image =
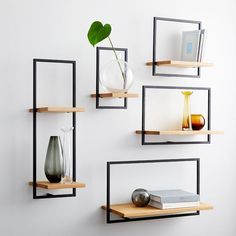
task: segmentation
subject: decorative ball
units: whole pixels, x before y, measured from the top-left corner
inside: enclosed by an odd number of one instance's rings
[[[129,88],[133,85],[134,80],[133,79],[133,74],[132,70],[127,62],[122,60],[116,60],[116,59],[111,61],[102,68],[100,74],[100,82],[103,87],[107,90],[111,92],[121,92],[123,93],[128,92]]]
[[[144,207],[149,203],[150,199],[150,195],[148,191],[144,189],[140,188],[139,188],[135,190],[134,190],[132,194],[132,197],[131,198],[134,205],[138,207]]]

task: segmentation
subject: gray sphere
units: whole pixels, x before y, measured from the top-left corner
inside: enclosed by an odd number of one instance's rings
[[[150,195],[148,191],[144,189],[140,188],[139,188],[135,190],[134,190],[131,197],[133,204],[138,207],[144,207],[149,203],[150,199]]]

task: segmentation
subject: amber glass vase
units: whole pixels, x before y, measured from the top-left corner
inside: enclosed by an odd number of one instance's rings
[[[192,130],[191,115],[190,101],[190,97],[193,92],[191,91],[182,91],[182,93],[184,96],[184,106],[183,115],[182,126],[182,130],[188,131],[186,130]]]
[[[195,130],[200,130],[204,127],[205,123],[205,119],[203,115],[199,114],[193,114],[191,115],[191,119],[192,129]]]

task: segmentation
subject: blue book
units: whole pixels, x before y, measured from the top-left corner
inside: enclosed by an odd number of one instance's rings
[[[163,190],[149,191],[151,200],[156,201],[162,203],[169,203],[186,202],[196,202],[200,201],[200,197],[198,194],[192,193],[179,189],[173,189],[169,190]]]

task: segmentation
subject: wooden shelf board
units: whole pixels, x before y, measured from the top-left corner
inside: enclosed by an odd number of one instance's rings
[[[158,61],[154,63],[155,65],[160,66],[177,67],[189,68],[202,67],[209,67],[213,66],[213,63],[202,62],[188,61],[182,61],[168,60],[164,60],[162,61]],[[147,62],[146,65],[148,66],[152,66],[153,64],[153,62]]]
[[[51,183],[47,181],[37,181],[36,186],[40,188],[49,189],[58,189],[75,188],[83,188],[87,186],[83,183],[79,182],[74,182],[70,184],[58,183]],[[29,183],[30,186],[33,186],[33,182],[31,180]]]
[[[193,130],[189,131],[175,130],[166,130],[158,131],[150,130],[146,130],[144,133],[148,135],[199,135],[216,134],[221,134],[225,133],[223,131],[207,130]],[[142,134],[142,130],[136,130],[135,133],[138,134]]]
[[[99,96],[101,98],[134,98],[138,97],[138,94],[134,93],[116,93],[112,92],[114,93],[100,93]],[[90,95],[92,98],[96,98],[96,93],[94,93]]]
[[[84,112],[85,110],[85,108],[71,107],[40,107],[35,109],[37,110],[36,111],[41,113],[45,112],[43,113],[61,113],[78,112]],[[32,108],[28,110],[30,111],[28,112],[33,112],[33,108]]]
[[[121,204],[111,205],[110,208],[111,212],[121,217],[132,218],[143,217],[147,217],[165,215],[176,214],[190,212],[206,210],[212,210],[213,206],[209,204],[205,203],[200,203],[200,205],[195,207],[176,208],[172,209],[160,209],[149,206],[143,207],[136,207],[134,204],[130,203],[124,203],[126,204]],[[102,206],[102,209],[106,210],[106,206]]]

